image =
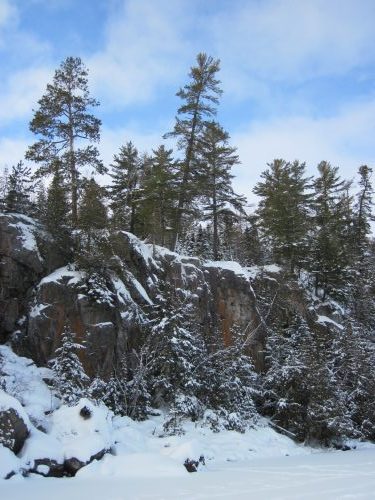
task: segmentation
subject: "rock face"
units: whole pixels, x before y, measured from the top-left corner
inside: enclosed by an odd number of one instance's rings
[[[48,253],[48,238],[32,220],[24,216],[4,215],[0,217],[1,294],[0,299],[0,337],[3,341],[16,330],[21,330],[22,346],[17,349],[30,356],[39,364],[44,365],[53,355],[60,342],[61,333],[66,322],[70,323],[79,340],[85,340],[87,348],[81,353],[83,363],[89,375],[109,376],[113,367],[125,351],[129,351],[139,343],[142,319],[152,308],[156,296],[160,291],[160,283],[167,287],[182,290],[187,294],[194,310],[194,319],[201,327],[206,337],[213,340],[219,336],[225,345],[232,344],[233,327],[251,333],[247,345],[257,368],[261,371],[263,364],[262,355],[265,333],[259,314],[255,295],[252,286],[253,278],[250,272],[235,263],[204,263],[196,258],[180,256],[163,248],[145,244],[130,233],[118,232],[111,236],[111,246],[116,257],[111,259],[110,271],[105,283],[97,286],[82,272],[69,265],[51,271],[52,264],[56,264]]]
[[[21,450],[26,439],[29,433],[27,425],[25,423],[14,408],[9,408],[8,410],[0,411],[0,443],[4,446],[8,448],[16,454]]]
[[[20,404],[17,400],[4,392],[5,391],[0,390],[0,444],[17,454],[22,448],[29,434],[29,422],[28,418]]]

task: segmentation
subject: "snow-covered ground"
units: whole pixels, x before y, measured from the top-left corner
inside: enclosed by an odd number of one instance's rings
[[[191,500],[222,499],[229,500],[270,499],[373,499],[375,495],[375,449],[360,449],[352,451],[321,452],[295,456],[282,456],[271,458],[255,458],[251,461],[216,465],[209,464],[200,472],[189,474],[167,466],[164,462],[153,459],[146,455],[128,455],[128,459],[123,460],[119,457],[111,457],[99,467],[86,468],[73,479],[52,479],[35,476],[31,478],[16,478],[0,482],[0,497],[5,500],[67,500],[86,499],[90,500],[187,499]]]
[[[7,346],[0,346],[0,365],[3,385],[7,394],[0,389],[0,408],[14,407],[27,424],[31,433],[18,456],[0,444],[0,477],[6,477],[11,470],[16,474],[8,480],[0,479],[0,500],[100,500],[173,499],[203,500],[219,498],[227,500],[238,499],[375,499],[375,446],[367,443],[354,443],[358,448],[350,451],[324,451],[305,447],[274,431],[265,420],[260,420],[256,426],[243,434],[232,431],[214,432],[202,423],[185,422],[183,435],[169,436],[163,432],[164,415],[156,415],[143,422],[136,422],[127,417],[115,417],[104,405],[98,406],[87,400],[81,400],[76,407],[59,406],[44,380],[52,375],[49,369],[36,367],[30,359],[18,357]],[[32,473],[24,478],[22,472],[33,470],[34,459],[49,458],[59,463],[72,457],[85,461],[101,450],[109,451],[103,458],[80,469],[74,478],[48,478]],[[183,465],[186,459],[198,460],[202,454],[206,464],[195,473],[188,473]],[[83,405],[90,409],[90,418],[84,419],[80,413]]]

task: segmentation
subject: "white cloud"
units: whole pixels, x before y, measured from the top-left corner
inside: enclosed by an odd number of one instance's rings
[[[169,82],[174,81],[176,76],[186,72],[186,55],[189,51],[190,44],[186,39],[186,28],[189,23],[189,11],[185,2],[170,2],[162,0],[157,2],[152,2],[137,0],[130,0],[123,3],[123,8],[112,16],[108,24],[106,43],[104,49],[87,60],[90,70],[90,78],[95,88],[95,92],[103,96],[102,101],[117,107],[122,107],[130,103],[147,101],[155,96],[157,89]]]
[[[375,2],[371,0],[266,0],[259,2],[255,1],[230,4],[230,10],[221,11],[215,16],[210,28],[215,46],[233,75],[237,75],[242,80],[258,78],[274,81],[283,80],[297,82],[321,76],[343,74],[357,67],[375,60],[375,54],[372,48],[375,42],[375,32],[373,28],[373,22],[375,18]]]
[[[29,143],[26,139],[18,138],[5,137],[0,139],[0,172],[5,167],[10,168],[15,165],[24,158],[24,154],[27,147]]]
[[[16,119],[29,116],[31,118],[32,109],[35,108],[37,101],[42,95],[46,87],[47,82],[51,79],[52,70],[45,67],[40,67],[36,68],[30,68],[11,75],[9,79],[5,84],[3,88],[0,87],[0,127]]]
[[[10,21],[14,19],[16,15],[16,8],[8,1],[10,0],[0,0],[0,28],[2,28],[7,25]]]
[[[339,167],[342,177],[349,179],[355,177],[359,165],[366,164],[375,167],[375,151],[373,147],[373,142],[375,134],[375,100],[346,108],[339,114],[333,117],[315,119],[307,117],[281,117],[268,122],[260,122],[252,124],[248,129],[232,135],[232,143],[237,146],[242,165],[236,168],[237,177],[234,182],[238,191],[247,195],[250,200],[255,201],[255,197],[252,193],[252,189],[269,162],[276,158],[282,158],[289,161],[295,160],[306,161],[309,175],[315,175],[317,164],[322,160],[326,160]]]

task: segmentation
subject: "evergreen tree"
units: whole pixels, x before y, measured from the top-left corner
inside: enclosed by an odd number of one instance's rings
[[[47,229],[53,237],[55,242],[65,253],[69,253],[71,245],[72,244],[70,231],[69,204],[67,194],[67,190],[61,171],[57,168],[51,182],[48,188],[44,221]]]
[[[370,223],[373,218],[372,215],[372,208],[373,204],[372,199],[374,193],[371,182],[372,169],[366,165],[362,165],[358,171],[360,178],[359,184],[360,188],[354,207],[354,241],[356,253],[359,258],[363,259],[367,249],[368,243],[368,237],[371,232],[371,228]]]
[[[352,414],[347,395],[340,382],[340,375],[335,368],[337,354],[334,332],[317,329],[313,333],[302,318],[297,316],[286,329],[276,328],[267,341],[266,354],[268,369],[264,382],[264,410],[271,418],[276,427],[291,433],[296,439],[311,442],[317,442],[327,445],[344,437],[353,437],[355,430],[353,425]]]
[[[270,241],[276,261],[282,263],[285,259],[289,264],[292,273],[296,268],[301,266],[305,258],[309,225],[309,203],[310,197],[306,190],[310,181],[305,176],[305,164],[297,161],[290,163],[280,159],[275,159],[261,176],[263,180],[256,185],[253,192],[261,198],[257,212],[264,238]]]
[[[41,138],[32,145],[26,153],[26,158],[41,165],[35,174],[38,178],[55,172],[57,162],[67,180],[71,196],[72,220],[73,227],[77,227],[78,217],[78,198],[80,183],[79,169],[83,167],[92,167],[100,173],[104,173],[105,169],[99,159],[98,149],[90,143],[99,141],[100,120],[89,112],[90,108],[98,106],[98,102],[90,96],[88,86],[87,71],[80,58],[68,57],[55,72],[53,83],[47,85],[46,94],[38,101],[39,107],[30,123],[30,130]],[[85,146],[83,141],[89,141],[89,145]]]
[[[5,210],[5,199],[8,191],[9,175],[9,171],[7,167],[5,166],[2,171],[2,175],[0,177],[0,209],[1,211]]]
[[[153,150],[153,155],[150,159],[150,167],[148,172],[144,177],[142,184],[142,205],[140,209],[140,216],[144,222],[144,236],[150,237],[152,242],[163,246],[170,245],[170,238],[171,228],[176,201],[176,190],[175,175],[176,165],[172,157],[172,150],[166,149],[162,144],[157,150]]]
[[[16,212],[28,215],[32,212],[32,204],[30,199],[30,195],[34,187],[31,175],[31,169],[24,165],[21,160],[17,165],[12,167],[12,171],[9,176],[7,182],[7,190],[4,198],[5,212]]]
[[[239,163],[238,157],[235,153],[237,149],[229,146],[229,136],[220,125],[214,122],[209,122],[199,140],[199,152],[202,163],[201,191],[207,204],[204,208],[206,212],[206,219],[210,220],[213,230],[213,239],[212,244],[214,260],[218,260],[220,255],[219,226],[222,214],[228,211],[236,210],[243,211],[244,199],[234,193],[231,182],[233,177],[231,173],[231,168],[235,165]]]
[[[198,138],[204,130],[207,120],[216,114],[216,108],[221,91],[216,75],[220,68],[218,61],[204,53],[199,53],[197,57],[197,65],[191,68],[190,75],[190,82],[178,91],[176,95],[182,99],[183,103],[178,110],[174,130],[165,136],[178,138],[178,148],[183,151],[184,157],[180,165],[177,208],[175,217],[173,249],[174,248],[182,230],[182,222],[186,207],[199,193],[199,184],[197,184],[197,154]]]
[[[42,222],[46,222],[47,210],[47,191],[43,182],[39,181],[36,185],[36,190],[34,216]]]
[[[198,396],[201,384],[200,379],[203,358],[205,351],[203,340],[193,323],[191,315],[191,304],[181,296],[182,292],[162,287],[163,294],[159,296],[159,303],[156,318],[152,327],[152,337],[157,355],[154,362],[151,392],[153,396],[153,401],[157,406],[172,405],[176,404],[175,397],[181,399],[182,395],[193,398]],[[196,419],[200,416],[195,414],[198,408],[190,408],[191,414],[179,415]]]
[[[51,363],[51,367],[54,373],[53,387],[60,399],[65,403],[69,405],[73,405],[77,403],[79,399],[86,396],[89,379],[85,373],[82,365],[77,354],[78,351],[84,348],[82,345],[74,341],[75,334],[71,331],[70,327],[65,326],[61,338],[61,346],[54,351],[56,356]]]
[[[310,269],[315,276],[315,284],[316,294],[320,288],[323,292],[321,297],[324,301],[328,293],[335,294],[339,293],[348,277],[349,254],[348,249],[350,243],[348,225],[352,217],[348,214],[348,207],[350,203],[347,192],[349,184],[338,176],[338,167],[333,167],[327,162],[323,161],[318,165],[319,177],[314,180],[314,202],[313,200],[315,224],[313,236]]]
[[[78,223],[79,227],[82,231],[84,241],[86,245],[86,250],[90,253],[93,249],[93,243],[95,242],[95,238],[100,235],[100,232],[106,228],[108,223],[107,214],[107,210],[103,202],[104,194],[105,190],[97,184],[95,180],[92,178],[85,182],[83,190],[82,201],[79,210],[79,214]]]
[[[113,213],[112,218],[112,222],[115,228],[119,229],[128,230],[133,233],[135,232],[136,222],[136,211],[140,178],[140,174],[141,162],[137,150],[130,141],[126,145],[121,147],[118,155],[114,155],[114,159],[111,165],[111,171],[112,183],[108,188],[110,199],[110,206]]]

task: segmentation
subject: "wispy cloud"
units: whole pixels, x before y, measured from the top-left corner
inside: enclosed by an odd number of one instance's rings
[[[244,132],[233,135],[232,141],[238,148],[242,165],[236,168],[237,177],[235,181],[237,188],[251,199],[255,200],[252,190],[260,175],[274,158],[283,158],[289,161],[295,160],[306,161],[309,175],[315,174],[317,164],[322,160],[326,160],[339,167],[342,177],[350,179],[354,177],[359,166],[365,163],[375,166],[375,151],[373,147],[373,139],[375,131],[375,99],[353,106],[348,106],[335,116],[328,118],[313,118],[296,116],[292,117],[282,117],[266,122],[258,122],[253,124]]]
[[[233,66],[247,74],[271,81],[303,81],[321,76],[342,74],[367,63],[375,61],[375,54],[372,48],[375,41],[375,33],[372,22],[375,18],[375,3],[371,0],[303,0],[266,0],[261,2],[239,2],[236,7],[218,13],[210,25],[210,29],[218,51]]]
[[[92,80],[97,92],[103,96],[103,102],[121,107],[128,104],[144,102],[154,97],[161,86],[171,81],[175,81],[177,75],[181,74],[186,68],[186,56],[189,51],[189,43],[187,38],[186,27],[189,23],[189,10],[186,2],[172,2],[162,1],[154,2],[131,0],[123,3],[123,8],[110,18],[107,28],[107,38],[104,49],[88,59],[88,63]]]
[[[46,84],[50,79],[52,75],[52,69],[45,67],[37,67],[18,72],[10,77],[4,85],[0,87],[0,127],[5,125],[14,120],[21,118],[31,118],[32,109],[36,107],[37,101],[45,90]]]

